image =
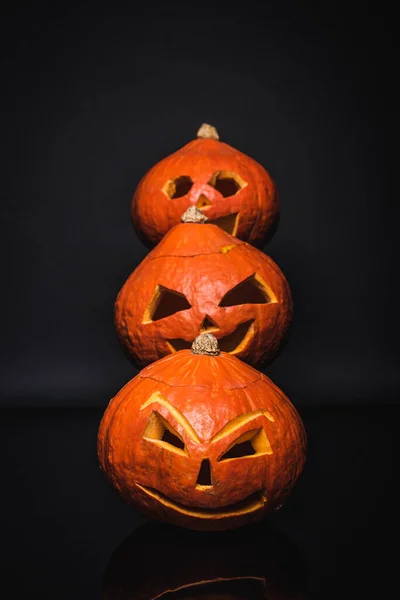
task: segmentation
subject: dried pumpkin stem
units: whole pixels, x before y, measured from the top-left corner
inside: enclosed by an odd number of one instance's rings
[[[219,135],[216,129],[216,128],[209,124],[205,123],[203,123],[199,129],[197,133],[197,137],[201,138],[219,140]]]
[[[201,210],[194,206],[191,206],[182,214],[181,219],[181,223],[204,223],[208,221],[208,218],[203,214]]]
[[[213,334],[209,333],[203,333],[196,337],[192,344],[191,349],[192,353],[197,354],[214,356],[220,354],[217,338]]]

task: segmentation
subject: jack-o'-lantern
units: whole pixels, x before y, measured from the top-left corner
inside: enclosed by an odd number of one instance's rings
[[[177,528],[171,525],[150,521],[141,526],[124,540],[114,552],[106,567],[102,582],[103,600],[225,600],[303,600],[306,596],[308,578],[306,562],[298,546],[283,532],[270,526],[267,521],[237,530],[207,533]]]
[[[190,348],[195,336],[209,331],[217,337],[221,349],[258,368],[274,358],[285,342],[292,319],[292,299],[289,285],[284,275],[275,262],[263,252],[246,243],[231,236],[216,226],[207,222],[207,218],[195,207],[184,212],[181,223],[170,230],[159,244],[145,258],[129,277],[121,289],[115,303],[114,320],[118,337],[128,356],[137,367],[141,368],[175,351]]]
[[[190,350],[182,350],[149,365],[123,387],[106,408],[98,433],[98,455],[101,468],[114,488],[124,500],[156,519],[192,529],[230,529],[258,520],[282,505],[299,477],[305,461],[306,435],[300,416],[287,397],[265,375],[233,356],[219,351],[216,337],[206,333],[197,337]]]
[[[210,220],[232,235],[259,247],[263,247],[272,236],[279,220],[280,203],[276,186],[265,168],[253,159],[221,141],[215,128],[204,123],[197,133],[197,138],[153,166],[140,181],[132,199],[131,212],[133,225],[140,239],[150,248],[159,242],[168,230],[179,222],[181,214],[190,206],[194,205],[204,211]]]

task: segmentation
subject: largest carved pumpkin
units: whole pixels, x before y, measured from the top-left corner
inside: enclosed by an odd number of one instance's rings
[[[204,332],[212,332],[218,339],[220,348],[257,367],[272,360],[284,344],[292,318],[292,298],[288,282],[276,263],[262,251],[229,235],[215,225],[201,222],[207,219],[199,210],[193,207],[182,216],[183,222],[173,228],[132,273],[119,292],[115,305],[115,325],[118,336],[127,354],[136,366],[141,368],[170,353],[190,347],[196,336]]]
[[[150,248],[159,242],[168,230],[179,222],[181,214],[190,206],[194,205],[206,212],[209,219],[229,233],[258,247],[262,247],[271,237],[278,223],[280,206],[278,193],[275,184],[263,166],[250,157],[221,141],[215,128],[205,124],[198,131],[197,138],[153,166],[142,178],[132,198],[131,211],[134,228],[141,239]]]
[[[211,334],[201,334],[194,342],[191,350],[182,350],[148,366],[129,382],[108,405],[99,428],[98,439],[98,454],[101,467],[111,484],[124,500],[138,508],[151,517],[192,529],[229,529],[260,519],[283,504],[301,473],[305,460],[306,436],[300,416],[288,399],[265,375],[227,353],[219,351],[216,338]]]

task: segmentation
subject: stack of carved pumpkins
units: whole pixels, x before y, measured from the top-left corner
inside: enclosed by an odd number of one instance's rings
[[[125,282],[115,302],[115,326],[122,345],[135,366],[142,370],[119,391],[106,408],[98,433],[98,456],[102,470],[121,497],[150,517],[192,529],[225,529],[238,527],[261,518],[282,505],[303,469],[306,453],[306,434],[299,414],[286,396],[270,379],[257,369],[271,361],[282,347],[292,318],[292,300],[289,285],[278,265],[260,249],[271,237],[279,220],[279,199],[275,185],[265,169],[254,160],[219,140],[216,130],[206,123],[199,130],[196,139],[158,163],[142,178],[132,199],[132,220],[136,232],[151,251]]]

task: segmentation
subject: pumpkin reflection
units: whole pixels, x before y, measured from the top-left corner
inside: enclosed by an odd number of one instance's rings
[[[264,587],[261,581],[255,581],[249,578],[244,578],[231,581],[195,584],[182,594],[179,592],[173,592],[173,596],[174,600],[242,600],[246,599],[257,600],[265,600]],[[166,600],[172,600],[172,594],[168,592],[160,597]],[[224,588],[225,592],[218,593],[221,588]],[[233,588],[231,593],[228,590],[229,588]],[[202,592],[203,588],[208,591]]]
[[[102,596],[104,600],[305,600],[307,583],[305,562],[297,546],[283,533],[267,524],[247,526],[238,532],[193,532],[162,523],[148,522],[133,533],[119,546],[110,559],[103,578]]]

